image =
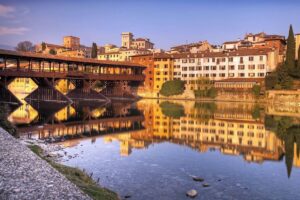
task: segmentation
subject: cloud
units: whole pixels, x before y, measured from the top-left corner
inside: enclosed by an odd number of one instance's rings
[[[15,8],[11,6],[6,6],[2,4],[0,4],[0,17],[10,18],[14,17],[13,14],[15,12]]]
[[[22,35],[26,32],[30,30],[29,29],[24,27],[9,28],[9,27],[0,26],[0,35]]]

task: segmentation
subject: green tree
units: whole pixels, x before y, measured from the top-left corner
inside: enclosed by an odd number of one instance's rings
[[[278,83],[276,84],[280,85],[280,88],[277,89],[291,89],[293,84],[293,80],[292,79],[289,75],[288,72],[288,68],[284,66],[286,65],[284,64],[280,66],[279,66],[277,70],[278,79]],[[275,88],[276,90],[276,85]]]
[[[44,42],[42,42],[41,47],[42,47],[42,51],[45,51],[46,47],[46,43]]]
[[[94,43],[92,45],[91,58],[97,58],[97,45],[98,44]]]
[[[290,74],[292,74],[294,72],[295,68],[295,41],[294,34],[293,30],[292,25],[290,25],[288,38],[287,41],[287,47],[286,56],[285,67],[287,67],[289,75]]]
[[[161,94],[165,96],[179,95],[183,93],[184,91],[184,81],[178,80],[170,80],[172,81],[168,81],[164,82],[160,91],[160,95]]]
[[[259,85],[255,85],[252,87],[252,91],[256,98],[258,98],[260,95],[261,90],[261,86]]]
[[[49,52],[51,55],[56,55],[57,53],[54,49],[50,49]]]
[[[166,102],[163,102],[159,104],[162,110],[162,113],[166,116],[168,117],[179,118],[186,115],[185,114],[184,108],[181,104],[169,102],[168,101],[164,101]]]

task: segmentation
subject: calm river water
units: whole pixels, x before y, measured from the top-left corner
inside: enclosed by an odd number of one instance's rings
[[[79,103],[71,105],[48,106],[36,103],[31,105],[25,104],[18,108],[12,108],[9,119],[17,125],[22,137],[30,137],[43,139],[49,142],[58,143],[66,147],[60,153],[64,155],[62,159],[63,164],[80,168],[92,174],[95,180],[99,179],[101,185],[115,191],[123,198],[128,195],[133,200],[163,199],[170,200],[187,199],[186,192],[191,189],[198,190],[198,196],[194,199],[286,199],[295,200],[300,198],[300,106],[289,106],[263,105],[239,103],[202,103],[190,101],[170,101],[142,100],[135,103],[114,103],[110,105]],[[204,182],[197,182],[192,179],[193,175],[202,178]],[[210,187],[203,187],[203,183],[207,183]]]

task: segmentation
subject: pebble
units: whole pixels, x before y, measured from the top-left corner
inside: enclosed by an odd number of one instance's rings
[[[192,175],[192,179],[197,182],[203,182],[204,180],[204,179],[199,177],[193,176]]]
[[[203,183],[202,186],[205,187],[209,187],[211,186],[207,183]]]
[[[188,191],[187,190],[186,195],[191,198],[195,198],[197,195],[198,194],[196,190],[194,189],[192,189]]]

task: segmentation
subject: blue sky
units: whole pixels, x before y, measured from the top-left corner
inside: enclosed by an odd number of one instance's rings
[[[0,44],[15,46],[19,41],[28,40],[34,43],[38,43],[44,41],[58,44],[62,43],[62,37],[66,35],[73,35],[81,38],[81,43],[90,46],[92,42],[102,45],[109,43],[120,45],[120,32],[133,32],[136,37],[148,37],[154,42],[156,47],[167,49],[173,45],[206,40],[213,44],[220,44],[227,40],[234,40],[243,37],[245,33],[253,32],[254,33],[263,31],[272,34],[287,35],[289,24],[293,25],[295,34],[300,32],[300,0],[294,0],[182,0],[147,0],[87,0],[83,1],[71,0],[0,0]]]

